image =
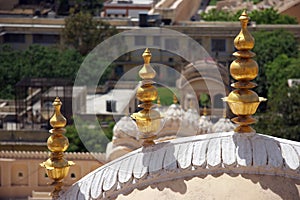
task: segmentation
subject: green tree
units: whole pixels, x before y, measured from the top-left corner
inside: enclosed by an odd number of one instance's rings
[[[277,98],[281,98],[281,93],[277,91],[279,91],[287,86],[287,80],[293,78],[300,78],[300,67],[299,69],[300,58],[289,58],[287,55],[283,54],[279,56],[274,60],[274,61],[266,65],[266,73],[268,88],[268,97],[270,100],[270,102],[276,101]],[[275,105],[271,105],[271,106],[275,106],[276,104]]]
[[[300,141],[300,123],[299,125],[300,117],[300,86],[290,88],[286,87],[280,88],[277,92],[281,94],[276,99],[272,99],[273,103],[269,110],[265,113],[260,113],[258,116],[258,122],[255,126],[256,131],[262,133],[272,135],[276,137],[281,137],[292,140]]]
[[[22,79],[26,77],[38,77],[65,78],[69,79],[74,80],[77,72],[82,62],[83,58],[79,53],[74,50],[70,49],[60,50],[56,48],[52,47],[48,47],[36,45],[33,45],[24,51],[15,50],[8,46],[6,45],[0,47],[0,68],[2,73],[0,75],[0,98],[13,98],[15,94],[14,88],[16,83]]]
[[[267,8],[269,9],[259,10],[255,10],[251,11],[249,16],[250,16],[251,21],[255,21],[258,24],[298,24],[296,18],[289,16],[288,15],[280,14],[273,8]]]
[[[78,121],[77,119],[78,126],[72,125],[68,125],[66,128],[67,131],[65,135],[69,140],[70,145],[67,151],[72,152],[85,152],[89,151],[98,152],[105,152],[106,148],[106,143],[110,141],[111,141],[113,134],[113,128],[115,124],[114,122],[110,122],[106,128],[101,127],[103,128],[102,129],[99,133],[94,127],[93,129],[93,125],[89,124],[89,122],[79,119]],[[78,128],[80,133],[84,133],[79,136],[78,132]]]
[[[256,54],[255,60],[256,59],[259,66],[259,74],[256,80],[258,86],[256,90],[260,96],[267,97],[268,93],[268,86],[266,74],[266,69],[268,64],[269,64],[281,54],[285,54],[289,57],[297,57],[298,53],[298,45],[296,40],[292,33],[282,30],[278,30],[276,31],[270,31],[272,32],[262,31],[254,32],[253,35],[255,39],[255,46],[253,50]]]
[[[286,15],[280,14],[275,10],[272,8],[266,8],[268,9],[260,10],[254,10],[249,13],[249,16],[251,20],[256,22],[256,24],[298,24],[296,18]],[[207,12],[208,13],[203,13],[201,14],[201,18],[206,21],[237,21],[239,17],[242,12],[242,10],[235,12],[237,13],[232,13],[227,11],[212,9]]]
[[[268,109],[266,113],[259,113],[259,122],[255,125],[258,132],[266,133],[272,135],[289,139],[300,141],[300,126],[299,122],[300,118],[300,86],[295,86],[291,88],[288,87],[287,80],[291,78],[300,78],[300,70],[299,65],[300,61],[300,57],[296,58],[290,58],[284,54],[279,56],[272,62],[267,65],[266,70],[266,77],[268,81],[269,90],[268,91]]]
[[[114,27],[107,23],[102,21],[93,19],[92,15],[86,12],[80,12],[75,14],[71,14],[70,16],[65,19],[65,27],[63,30],[63,36],[66,44],[71,46],[77,50],[83,55],[85,55],[91,51],[95,46],[109,37],[117,33],[117,31]]]

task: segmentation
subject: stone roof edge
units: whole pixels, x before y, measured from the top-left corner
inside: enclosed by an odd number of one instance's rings
[[[175,139],[167,142],[159,143],[151,147],[138,149],[102,166],[81,179],[72,186],[62,197],[62,199],[71,197],[76,199],[81,195],[88,195],[87,199],[92,192],[100,195],[99,198],[115,197],[120,194],[125,194],[137,188],[144,188],[149,185],[164,181],[189,178],[197,176],[205,176],[211,174],[217,175],[222,173],[233,174],[255,174],[281,176],[300,180],[299,166],[300,143],[288,140],[265,135],[252,133],[248,134],[241,134],[230,132],[225,133],[220,133],[201,135]],[[183,151],[191,144],[199,143],[200,142],[206,142],[210,152],[215,151],[209,155],[207,154],[204,162],[198,166],[192,161],[194,156],[190,157],[191,153],[183,153],[176,157],[177,165],[174,169],[168,169],[163,166],[156,168],[156,162],[163,162],[160,158],[154,157],[152,163],[147,167],[147,171],[143,172],[141,176],[133,173],[129,177],[121,171],[121,175],[119,167],[130,163],[134,159],[139,160],[146,159],[145,153],[153,153],[159,155],[155,152],[164,149],[165,154],[171,146],[178,147],[186,145]],[[218,152],[220,149],[214,147],[221,141],[219,148],[225,148],[229,144],[225,142],[225,147],[223,145],[223,140],[227,141],[230,137],[243,142],[234,148],[242,155],[236,155],[235,161],[231,162],[232,157],[228,157],[224,160],[222,153]],[[275,160],[268,161],[267,157],[258,158],[257,156],[261,154],[261,150],[266,150],[270,151],[264,155],[275,156]],[[102,185],[99,188],[91,185],[91,182]],[[157,171],[152,172],[148,169],[152,166]],[[245,153],[251,149],[250,156]],[[289,150],[292,150],[294,154],[289,155]],[[219,161],[213,158],[221,158]],[[246,146],[239,146],[244,143]],[[184,157],[189,157],[186,161]],[[100,183],[95,183],[96,179]],[[145,156],[140,157],[141,153]],[[132,165],[130,170],[134,169]],[[252,145],[256,145],[254,148]]]

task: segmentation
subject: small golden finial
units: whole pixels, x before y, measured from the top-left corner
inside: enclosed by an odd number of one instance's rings
[[[160,107],[161,105],[160,97],[158,95],[157,100],[157,107]]]
[[[259,97],[255,92],[249,89],[256,87],[256,83],[249,82],[258,76],[258,65],[255,60],[252,59],[256,54],[250,51],[254,46],[254,39],[247,29],[247,25],[249,18],[245,10],[240,17],[241,25],[241,30],[234,40],[234,44],[238,51],[232,54],[238,58],[232,62],[230,66],[230,73],[232,77],[238,81],[238,82],[232,84],[232,87],[237,88],[233,91],[226,97],[223,100],[227,102],[229,106],[232,111],[237,117],[231,120],[235,123],[239,125],[235,130],[235,132],[243,133],[256,132],[248,125],[255,123],[255,119],[251,117],[256,111],[260,102],[265,101],[266,99]]]
[[[177,104],[178,102],[178,100],[175,94],[173,94],[173,104]]]
[[[154,140],[156,137],[155,133],[159,130],[161,124],[160,123],[161,116],[159,112],[153,109],[154,104],[152,102],[156,100],[158,96],[157,89],[153,85],[153,78],[155,77],[156,73],[150,64],[151,54],[148,48],[147,48],[142,55],[144,59],[144,64],[142,68],[139,72],[139,76],[143,79],[142,82],[141,87],[138,88],[136,96],[143,103],[138,106],[144,109],[136,113],[134,113],[130,116],[136,121],[138,128],[141,133],[139,137],[143,142],[143,146],[149,146],[154,144]]]
[[[205,106],[203,110],[203,116],[207,116],[207,107]]]
[[[223,118],[227,118],[227,112],[225,107],[223,110]]]
[[[63,185],[62,180],[67,176],[70,166],[75,164],[71,161],[67,161],[64,157],[63,152],[67,150],[69,143],[68,138],[63,135],[66,131],[64,128],[67,122],[65,118],[60,111],[62,103],[57,96],[53,104],[55,111],[53,115],[50,120],[50,125],[54,128],[49,131],[51,135],[47,140],[47,144],[48,148],[51,152],[50,158],[46,161],[40,164],[40,165],[46,169],[46,172],[49,178],[53,180],[53,183],[54,189],[51,194],[52,194],[53,199],[57,199],[61,190]]]
[[[58,129],[56,128],[61,128],[65,127],[67,122],[66,118],[62,115],[60,110],[62,105],[62,104],[59,98],[57,97],[56,97],[52,105],[53,105],[54,109],[54,113],[50,120],[50,124],[52,127]]]
[[[190,99],[189,104],[189,109],[194,109],[194,104],[193,100]]]
[[[142,55],[144,59],[144,64],[142,68],[139,72],[139,76],[144,80],[148,80],[149,78],[149,80],[153,79],[156,75],[156,72],[155,71],[150,64],[151,57],[151,53],[149,49],[147,48]]]

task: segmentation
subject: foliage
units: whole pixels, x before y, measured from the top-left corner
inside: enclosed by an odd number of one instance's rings
[[[274,99],[281,98],[281,93],[277,91],[279,91],[287,85],[287,80],[293,78],[300,78],[300,67],[299,69],[300,58],[289,58],[287,55],[283,54],[279,56],[273,61],[273,62],[267,65],[266,66],[266,74],[268,86],[268,98],[272,100]]]
[[[69,148],[66,150],[69,152],[86,152],[90,151],[97,152],[105,152],[106,148],[105,144],[109,141],[111,141],[113,134],[113,128],[115,124],[114,122],[110,122],[108,126],[109,127],[104,128],[99,132],[92,126],[87,122],[79,120],[79,126],[75,127],[75,125],[69,125],[66,127],[67,131],[65,135],[69,140],[69,144],[70,142]],[[77,128],[80,128],[79,133],[84,133],[79,136]]]
[[[88,151],[82,142],[79,136],[76,128],[75,125],[68,125],[66,128],[67,131],[65,135],[68,138],[69,142],[69,146],[67,150],[69,152],[88,152]]]
[[[286,87],[280,89],[279,93],[278,98],[274,100],[273,106],[265,113],[259,115],[259,120],[255,127],[256,131],[262,133],[272,135],[277,137],[281,137],[293,140],[300,141],[300,123],[299,125],[300,117],[300,86],[291,88],[290,88]]]
[[[212,6],[216,5],[218,1],[221,1],[219,0],[210,0],[209,3],[210,6]]]
[[[292,33],[282,30],[278,30],[276,31],[270,31],[272,32],[262,31],[254,32],[253,35],[256,41],[255,46],[253,50],[256,54],[255,60],[256,59],[259,66],[259,74],[256,80],[258,87],[255,89],[260,96],[266,97],[268,94],[268,89],[267,78],[265,72],[268,64],[270,63],[281,54],[285,54],[289,57],[297,57],[298,53],[298,45],[296,40]]]
[[[171,105],[173,102],[173,93],[170,89],[163,87],[158,87],[157,89],[159,98],[160,98],[161,105],[165,106],[167,105]]]
[[[73,12],[78,12],[83,11],[88,12],[94,15],[99,15],[99,13],[103,6],[103,3],[107,0],[77,0],[73,1],[73,4],[71,4],[70,5],[69,0],[56,0],[55,4],[56,12],[59,15],[64,15],[66,16]]]
[[[63,36],[66,44],[71,46],[77,50],[83,55],[85,55],[91,51],[95,46],[109,37],[117,33],[117,31],[114,27],[107,23],[99,20],[94,20],[91,14],[82,12],[78,12],[80,13],[72,14],[65,19],[65,27],[63,30]]]
[[[10,46],[4,45],[0,47],[0,68],[1,72],[0,77],[0,98],[13,98],[15,93],[14,91],[14,87],[17,82],[26,77],[43,77],[64,78],[68,78],[74,80],[78,69],[83,59],[83,58],[79,53],[74,50],[69,49],[61,50],[57,49],[57,48],[41,46],[37,45],[33,45],[24,51],[14,50]]]
[[[296,18],[286,15],[280,14],[273,8],[266,8],[268,9],[260,10],[254,10],[249,13],[249,16],[251,20],[256,22],[256,24],[298,24]],[[203,13],[201,14],[201,18],[206,21],[237,21],[239,17],[242,12],[241,10],[234,13],[233,14],[229,12],[221,10],[212,9],[207,12],[208,13]]]
[[[268,82],[269,87],[268,94],[268,109],[266,113],[261,113],[259,116],[259,120],[256,126],[257,131],[260,132],[265,133],[279,137],[283,137],[289,139],[300,141],[300,123],[299,125],[300,117],[300,86],[296,87],[289,88],[287,82],[288,78],[300,78],[300,69],[299,67],[300,57],[296,58],[290,58],[284,54],[279,56],[272,62],[267,65],[266,70],[266,75]]]

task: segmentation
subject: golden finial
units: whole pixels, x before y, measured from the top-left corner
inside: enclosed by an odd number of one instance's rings
[[[173,94],[173,104],[177,104],[178,102],[178,100],[175,94]]]
[[[67,121],[60,111],[62,103],[57,96],[53,104],[55,111],[53,115],[50,120],[50,125],[54,128],[49,131],[51,135],[47,140],[47,144],[48,148],[51,152],[50,158],[46,161],[40,164],[40,165],[46,169],[46,172],[49,178],[53,180],[53,183],[54,189],[51,194],[52,194],[53,199],[57,199],[61,190],[63,185],[62,180],[67,176],[70,166],[75,164],[71,161],[67,161],[64,157],[63,152],[67,150],[69,143],[68,138],[63,135],[66,131],[64,127],[65,127]]]
[[[251,117],[256,111],[260,102],[265,101],[266,99],[259,97],[255,92],[249,89],[256,87],[256,83],[249,82],[258,76],[258,64],[252,58],[256,54],[250,51],[254,46],[254,39],[249,32],[247,28],[247,24],[249,20],[248,14],[244,11],[239,19],[241,22],[241,30],[234,40],[234,44],[238,51],[232,54],[238,58],[232,62],[230,66],[230,73],[232,77],[238,81],[230,86],[237,88],[233,91],[226,97],[223,100],[227,102],[229,106],[232,111],[237,117],[231,120],[235,123],[239,125],[235,130],[235,132],[243,133],[256,132],[248,125],[255,123],[255,119]]]
[[[226,108],[224,108],[223,113],[223,118],[227,118],[227,113]]]
[[[157,100],[157,107],[160,107],[161,105],[160,97],[158,95]]]
[[[203,115],[206,116],[207,116],[207,107],[205,106],[203,110]]]
[[[65,127],[67,122],[66,118],[62,115],[60,110],[62,105],[62,104],[59,98],[57,97],[56,97],[52,105],[53,105],[54,109],[54,113],[50,120],[50,125],[54,128],[61,128]]]
[[[189,109],[194,109],[194,103],[191,99],[189,102]]]
[[[151,53],[148,48],[147,48],[142,55],[144,59],[144,64],[142,68],[139,72],[139,76],[144,80],[152,79],[156,76],[156,72],[155,71],[150,64],[151,57]]]
[[[161,116],[159,112],[153,109],[154,104],[152,102],[156,100],[158,96],[157,89],[153,85],[153,78],[155,77],[156,73],[150,64],[151,54],[148,48],[147,48],[142,55],[144,59],[144,64],[142,68],[139,72],[139,76],[143,79],[142,82],[141,87],[138,88],[136,96],[139,100],[143,102],[139,107],[144,109],[136,113],[134,113],[130,116],[136,121],[139,131],[141,132],[140,139],[143,140],[143,146],[149,146],[154,144],[154,140],[156,137],[155,133],[159,130],[161,124],[160,123]]]

